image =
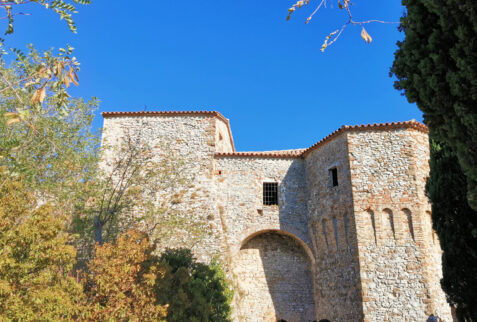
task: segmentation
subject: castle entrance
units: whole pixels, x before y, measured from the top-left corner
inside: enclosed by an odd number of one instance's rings
[[[238,255],[234,261],[234,271],[239,290],[236,290],[235,304],[237,309],[237,316],[240,321],[270,321],[285,320],[289,322],[302,321],[315,321],[314,310],[314,300],[312,271],[310,258],[301,244],[292,237],[275,232],[264,232],[251,238],[242,246]]]

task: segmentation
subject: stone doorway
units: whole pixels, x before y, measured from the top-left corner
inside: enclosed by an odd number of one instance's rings
[[[289,322],[314,321],[314,298],[311,262],[309,257],[302,245],[292,237],[275,232],[264,232],[253,237],[242,246],[238,255],[234,260],[234,272],[238,287],[235,298],[236,314],[239,321],[270,321],[284,320]]]

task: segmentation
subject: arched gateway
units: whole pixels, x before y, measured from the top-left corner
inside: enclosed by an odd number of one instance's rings
[[[235,302],[238,309],[237,314],[240,321],[276,321],[281,319],[289,322],[296,321],[311,321],[315,320],[314,311],[314,301],[312,271],[312,262],[306,245],[295,237],[280,231],[265,231],[254,234],[246,239],[234,261],[234,274],[236,275],[238,291],[236,295]]]

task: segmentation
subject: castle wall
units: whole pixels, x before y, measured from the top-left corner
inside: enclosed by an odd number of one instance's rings
[[[236,294],[237,305],[236,310],[237,319],[242,322],[248,321],[253,322],[260,321],[275,322],[280,319],[290,322],[312,321],[316,319],[314,313],[314,302],[312,268],[308,255],[297,241],[288,236],[271,232],[260,234],[252,238],[243,245],[238,255],[234,259],[236,276],[242,291]]]
[[[185,224],[201,223],[205,229],[199,240],[195,240],[187,229],[174,230],[172,238],[167,241],[167,247],[190,247],[200,261],[208,261],[215,255],[222,260],[234,287],[234,319],[241,321],[297,321],[327,319],[333,321],[424,321],[431,312],[451,322],[450,310],[439,284],[442,273],[439,241],[432,229],[430,218],[430,206],[424,193],[425,181],[429,171],[429,151],[426,133],[401,126],[367,127],[344,127],[302,155],[298,152],[289,153],[235,154],[228,122],[218,112],[152,112],[144,116],[105,116],[102,146],[117,145],[127,134],[145,141],[152,147],[157,160],[169,156],[181,161],[178,168],[185,180],[184,186],[176,189],[186,191],[167,206],[177,212]],[[279,205],[263,206],[262,191],[264,182],[279,182]],[[118,156],[112,150],[103,154],[102,167],[107,170],[109,161]],[[330,171],[336,168],[338,185],[331,185]]]
[[[259,321],[270,319],[284,318],[284,308],[288,308],[286,321],[301,321],[302,314],[311,314],[305,303],[313,303],[313,297],[303,303],[306,294],[314,294],[311,282],[303,288],[299,282],[294,283],[293,280],[311,278],[312,262],[313,256],[306,221],[306,205],[304,164],[302,159],[291,159],[250,157],[218,156],[216,160],[216,170],[217,200],[220,216],[225,234],[229,257],[230,272],[234,281],[235,296],[234,301],[236,318],[241,321]],[[263,205],[262,192],[264,182],[278,182],[279,188],[278,195],[279,205]],[[292,249],[301,249],[297,253]]]
[[[182,160],[177,165],[180,169],[180,174],[185,180],[185,187],[177,187],[178,191],[186,191],[172,203],[166,206],[173,209],[184,222],[195,222],[205,225],[197,244],[195,240],[191,240],[191,234],[185,229],[175,231],[167,240],[167,247],[193,247],[193,251],[199,259],[205,261],[216,255],[223,253],[223,235],[215,201],[216,195],[216,189],[213,181],[214,169],[214,162],[213,157],[216,150],[216,123],[214,117],[198,115],[179,115],[181,116],[113,117],[104,117],[102,145],[118,145],[120,141],[127,133],[134,138],[139,138],[153,148],[153,152],[159,162],[164,156],[175,160]],[[115,152],[111,152],[103,157],[103,163],[113,157]],[[167,236],[153,236],[161,239]],[[161,198],[157,197],[157,202],[161,202]]]
[[[354,218],[347,144],[347,135],[343,134],[311,152],[305,157],[308,207],[308,225],[316,256],[315,273],[316,304],[315,308],[318,319],[328,319],[332,321],[357,321],[362,319],[359,273],[356,232],[354,224]],[[338,185],[334,187],[330,185],[329,169],[336,168],[338,175]]]
[[[432,229],[431,206],[425,194],[425,189],[426,181],[429,175],[429,163],[430,155],[428,134],[413,130],[411,137],[413,142],[414,158],[417,166],[416,177],[416,184],[418,187],[418,197],[422,202],[422,207],[419,215],[417,219],[422,229],[421,247],[427,248],[425,259],[425,265],[427,272],[429,281],[428,285],[429,291],[433,298],[428,304],[430,311],[439,316],[445,317],[449,316],[449,306],[446,300],[445,295],[440,286],[440,281],[443,277],[442,266],[442,252],[438,236]],[[448,321],[453,321],[449,317]]]
[[[230,129],[228,124],[223,121],[222,119],[214,118],[216,131],[215,137],[216,143],[216,152],[228,153],[234,151],[233,142],[233,138],[232,138]]]
[[[399,321],[403,320],[424,321],[430,313],[437,313],[446,321],[451,321],[449,306],[442,301],[443,293],[438,283],[438,279],[432,276],[434,264],[428,248],[433,237],[425,227],[428,205],[424,195],[424,180],[428,173],[428,155],[426,135],[413,129],[395,129],[391,131],[357,131],[348,133],[351,179],[358,240],[360,275],[362,285],[364,321]]]

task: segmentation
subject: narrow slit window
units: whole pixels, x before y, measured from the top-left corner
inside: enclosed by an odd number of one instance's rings
[[[266,182],[264,183],[263,184],[263,204],[266,205],[278,205],[278,183],[276,182]]]
[[[337,168],[335,167],[331,169],[329,169],[329,173],[330,185],[332,187],[338,186],[338,177]]]

